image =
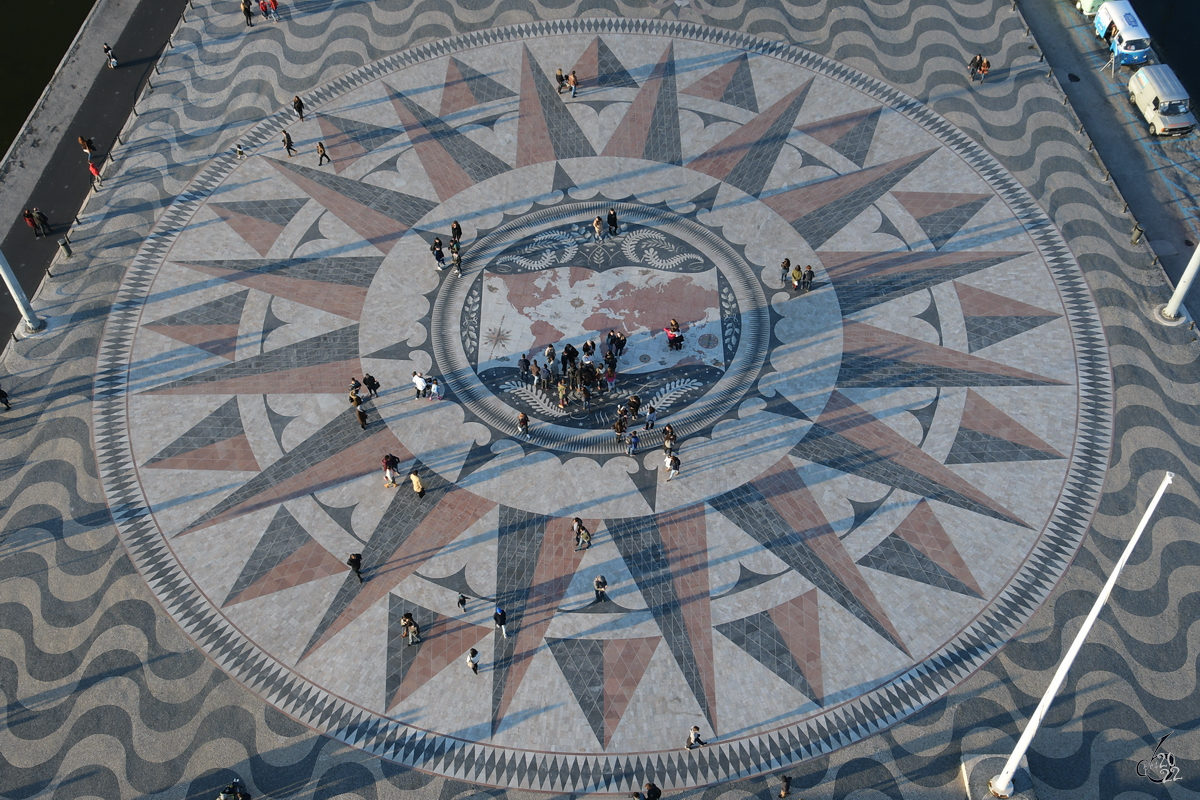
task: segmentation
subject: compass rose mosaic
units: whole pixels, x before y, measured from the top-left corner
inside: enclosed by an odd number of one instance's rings
[[[437,42],[360,69],[304,98],[312,112],[303,123],[282,112],[241,141],[249,158],[218,157],[168,212],[128,273],[102,348],[95,431],[108,500],[134,561],[171,615],[223,668],[287,714],[358,747],[414,767],[478,783],[560,792],[627,791],[647,780],[678,788],[773,770],[874,733],[946,693],[1008,641],[1051,590],[1087,530],[1109,455],[1109,383],[1102,331],[1078,267],[1053,226],[1015,180],[961,132],[896,90],[800,49],[695,25],[593,20],[507,28]],[[600,378],[589,405],[530,382],[519,359],[595,341],[600,363],[610,329],[627,336],[611,388]],[[631,455],[611,430],[617,408],[635,394],[659,416]],[[362,427],[347,399],[349,382],[370,372],[383,386]],[[460,222],[462,269],[437,270],[430,245]],[[382,486],[383,455],[420,472],[426,493]],[[663,425],[674,427],[682,474],[666,480]],[[443,399],[414,398],[413,371],[438,379]],[[794,291],[782,258],[815,271],[811,289]],[[556,67],[583,78],[577,98],[555,88]],[[621,227],[598,238],[591,223],[613,210]],[[690,726],[699,724],[710,746],[683,750]],[[590,548],[575,547],[574,516],[592,531]],[[663,328],[678,319],[684,344],[669,348]],[[422,625],[421,642],[404,638],[403,614]],[[278,143],[286,128],[300,152],[290,157]],[[361,551],[363,583],[344,563]],[[507,610],[507,632],[492,624],[497,605]],[[315,144],[322,141],[333,162],[318,166]],[[479,651],[478,675],[464,660]]]

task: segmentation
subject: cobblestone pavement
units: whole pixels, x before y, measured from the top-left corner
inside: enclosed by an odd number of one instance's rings
[[[1194,334],[1145,321],[1165,287],[1116,236],[1121,207],[1007,4],[717,5],[698,0],[635,7],[298,2],[249,29],[239,15],[196,4],[73,236],[80,257],[59,265],[38,298],[52,330],[8,348],[4,593],[5,795],[204,797],[238,773],[257,795],[375,796],[630,792],[649,779],[677,792],[771,796],[785,773],[804,797],[961,797],[960,755],[1009,747],[1165,468],[1181,474],[1028,758],[1039,796],[1186,796],[1194,790],[1195,647],[1188,643],[1194,546]],[[599,362],[612,328],[628,335],[612,386],[599,379],[590,405],[527,381],[516,361],[595,340]],[[631,453],[609,428],[633,394],[660,417]],[[1167,732],[1183,781],[1157,787],[1135,771]],[[430,249],[461,221],[463,271],[439,270]],[[357,420],[346,390],[367,372],[384,385]],[[810,289],[794,290],[778,264],[783,256],[816,272]],[[995,65],[985,84],[969,83],[962,64],[982,50]],[[671,424],[683,470],[668,482],[662,428]],[[412,372],[440,380],[442,400],[413,397]],[[398,456],[401,486],[382,487],[383,454]],[[578,96],[555,90],[555,68],[581,76]],[[679,319],[684,344],[668,348],[663,327]],[[405,612],[422,624],[420,642],[404,638]],[[572,537],[573,516],[591,531],[590,548]],[[364,583],[342,562],[362,551]],[[710,744],[683,749],[693,723]]]

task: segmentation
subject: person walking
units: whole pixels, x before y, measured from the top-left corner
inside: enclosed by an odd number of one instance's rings
[[[414,491],[420,499],[425,496],[425,489],[416,467],[410,473],[409,477]]]
[[[815,278],[815,273],[810,263],[805,267],[803,279],[803,289],[805,293],[810,291]]]
[[[607,390],[610,392],[614,391],[616,380],[616,374],[614,369],[610,366],[605,371],[604,376],[607,386]]]
[[[572,528],[575,540],[576,550],[580,549],[580,546],[583,541],[584,534],[587,534],[587,540],[590,544],[590,533],[584,524],[581,518],[575,517],[572,523]]]
[[[606,591],[608,584],[604,576],[602,575],[598,575],[593,582],[596,602],[603,602],[606,598]]]
[[[668,482],[679,475],[680,471],[680,461],[678,457],[674,455],[668,455],[665,460],[666,466],[669,472],[667,479]]]
[[[570,88],[571,92],[571,97],[575,99],[578,88],[578,79],[575,70],[572,70],[567,79],[567,84]]]
[[[245,159],[246,155],[243,148],[240,143],[235,146],[235,157],[239,159]]]
[[[457,243],[461,242],[463,232],[461,226],[457,220],[453,220],[451,227],[451,243]]]
[[[644,430],[647,431],[652,430],[655,426],[657,415],[656,410],[654,406],[649,406],[647,410],[646,419]]]
[[[346,562],[355,576],[359,579],[360,583],[365,582],[361,572],[362,562],[362,553],[351,553]]]
[[[619,230],[619,226],[617,214],[614,208],[610,208],[607,217],[607,223],[610,236],[615,237],[618,235]]]
[[[293,142],[292,138],[288,132],[284,129],[283,133],[282,142],[289,158],[295,153],[297,152]]]
[[[356,408],[362,404],[362,399],[359,395],[357,388],[351,388],[349,392],[349,403]]]
[[[592,224],[592,228],[594,233],[594,238],[597,243],[601,242],[603,239],[603,225],[601,216],[596,216]]]
[[[468,667],[472,672],[473,674],[478,675],[478,651],[472,647],[468,652],[466,663]]]
[[[792,283],[792,291],[795,292],[799,291],[801,287],[803,279],[803,271],[798,264],[793,269],[791,273]]]
[[[0,388],[0,404],[4,405],[6,410],[11,410],[11,404],[7,392]]]
[[[673,451],[676,439],[676,435],[671,424],[666,424],[662,431],[663,443],[663,447],[666,455],[669,456]]]
[[[378,397],[378,392],[381,386],[377,380],[373,376],[368,373],[363,375],[362,382],[365,387],[372,398]]]
[[[696,747],[703,747],[707,745],[707,742],[703,741],[700,735],[700,728],[697,726],[692,726],[689,732],[685,746],[685,749],[690,750],[694,749]]]
[[[555,79],[557,86],[557,90],[558,94],[562,94],[567,87],[567,80],[561,68],[557,68],[555,75]]]
[[[441,392],[441,386],[437,378],[432,378],[429,382],[429,401],[432,402],[441,399],[442,395]]]
[[[635,455],[638,446],[640,442],[640,437],[636,431],[631,431],[629,434],[629,442],[627,450],[627,454],[631,456]]]
[[[990,71],[990,62],[987,58],[983,58],[978,71],[980,83],[982,84]]]
[[[499,606],[497,606],[493,615],[494,624],[497,629],[501,630],[504,638],[508,638],[507,627],[506,629],[507,617],[506,612]]]
[[[518,416],[517,425],[518,433],[525,436],[527,439],[532,437],[529,430],[529,418],[525,412],[519,412]]]
[[[464,595],[460,593],[457,600],[457,606],[461,611],[465,612],[468,598]]]
[[[118,61],[112,48],[107,43],[103,43],[103,51],[105,55],[107,68],[114,69],[118,66]]]
[[[25,222],[35,233],[35,239],[41,237],[41,234],[35,218],[31,210],[29,209],[25,209],[22,216]]]
[[[267,0],[259,0],[259,8],[264,22],[270,22],[270,9]]]
[[[269,5],[271,9],[272,14],[272,18],[274,22],[280,21],[279,6],[278,0],[268,0]]]
[[[304,122],[304,113],[305,105],[299,96],[294,96],[292,103],[294,109],[298,115],[299,121]],[[265,4],[266,0],[260,0]]]
[[[382,458],[382,462],[385,481],[384,488],[397,488],[396,480],[399,463],[398,457],[392,454],[385,454]]]
[[[427,382],[421,373],[414,371],[412,374],[412,382],[415,388],[415,398],[420,400],[427,388]]]
[[[357,420],[360,425],[361,429],[365,430],[368,425],[368,416],[366,411],[360,406],[355,406],[354,411]]]
[[[252,11],[249,0],[242,0],[241,5],[241,10],[245,18],[247,28],[248,27],[252,27]]]
[[[102,177],[100,171],[94,162],[89,161],[88,165],[89,171],[92,177],[93,188],[98,188],[102,183]]]
[[[439,271],[445,269],[445,259],[442,242],[440,237],[436,237],[430,247],[430,251],[433,255],[437,264],[437,268]]]
[[[967,67],[969,75],[969,81],[974,82],[976,74],[977,74],[983,62],[983,58],[981,54],[977,54],[969,61]]]
[[[411,646],[420,642],[420,628],[410,612],[406,612],[402,615],[401,622],[402,626],[408,639],[407,646]]]
[[[316,149],[319,157],[318,162],[318,167],[321,167],[325,161],[331,162],[331,158],[327,154],[327,152],[323,142],[318,142]]]
[[[86,157],[89,161],[93,158],[96,152],[96,148],[94,142],[91,138],[86,139],[79,135],[78,141]]]

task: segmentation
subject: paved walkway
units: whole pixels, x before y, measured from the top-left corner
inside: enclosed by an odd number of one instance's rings
[[[971,88],[954,58],[916,60],[908,45],[872,44],[889,69],[855,57],[834,10],[807,23],[806,49],[732,31],[769,32],[753,12],[722,28],[699,3],[643,9],[644,19],[603,18],[519,25],[440,18],[455,34],[397,42],[409,11],[349,3],[331,12],[296,4],[274,25],[202,9],[167,60],[168,83],[144,103],[136,134],[76,236],[89,268],[58,278],[76,307],[9,355],[13,442],[27,454],[11,466],[3,591],[29,622],[11,629],[30,655],[11,671],[10,698],[22,711],[0,751],[11,763],[29,739],[57,757],[26,764],[17,789],[201,797],[238,772],[263,794],[464,794],[471,784],[562,793],[627,792],[649,779],[676,791],[731,781],[764,795],[784,772],[809,796],[955,796],[959,752],[1003,749],[1055,664],[1063,627],[1085,610],[1156,469],[1188,470],[1152,392],[1158,357],[1184,362],[1190,334],[1144,327],[1115,245],[1087,221],[1120,209],[1084,165],[1048,154],[1083,144],[1033,111],[1054,92],[1028,50]],[[1152,534],[1139,596],[1116,598],[1118,617],[1083,659],[1073,721],[1043,735],[1029,761],[1041,794],[1116,783],[1129,794],[1151,787],[1131,769],[1163,733],[1192,725],[1160,699],[1180,691],[1144,681],[1144,664],[1191,663],[1166,565],[1188,562],[1192,488],[1183,482]],[[613,389],[567,404],[522,378],[516,360],[603,339],[611,328],[627,334]],[[660,417],[631,454],[608,427],[633,394]],[[1019,19],[1001,10],[959,7],[991,25],[989,52],[1018,51]],[[463,271],[437,270],[429,245],[461,222]],[[91,724],[126,755],[123,769],[81,759]],[[345,393],[367,371],[384,385],[361,427]],[[1123,630],[1125,616],[1158,602],[1166,611],[1139,625],[1139,641],[1167,642],[1149,661]],[[381,486],[384,453],[421,475],[426,493]],[[940,8],[912,3],[906,25],[967,52],[939,28]],[[1119,702],[1133,714],[1124,740],[1069,745],[1107,728]],[[793,291],[778,267],[783,256],[816,271],[810,291]],[[667,482],[661,430],[671,424],[683,472]],[[412,371],[440,379],[444,399],[414,398]],[[556,67],[583,77],[578,98],[554,90]],[[612,208],[621,230],[596,240],[589,223]],[[684,347],[668,350],[662,327],[680,321]],[[389,31],[386,48],[359,53],[374,28]],[[288,54],[268,81],[261,57],[280,48]],[[695,752],[681,746],[691,724],[710,742]],[[421,642],[403,639],[405,612],[422,624]],[[592,531],[590,548],[575,545],[573,516]],[[365,583],[342,562],[362,551]],[[1099,677],[1116,668],[1131,677],[1123,689]],[[251,87],[273,91],[253,115]],[[470,647],[481,653],[478,676],[464,662]],[[94,450],[99,471],[72,468]]]

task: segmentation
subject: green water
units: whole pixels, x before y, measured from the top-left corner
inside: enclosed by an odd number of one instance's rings
[[[33,108],[94,3],[94,0],[3,0],[4,20],[9,31],[8,44],[5,50],[4,78],[0,83],[0,158],[5,153]],[[103,55],[97,51],[95,61],[96,69],[103,65]]]

